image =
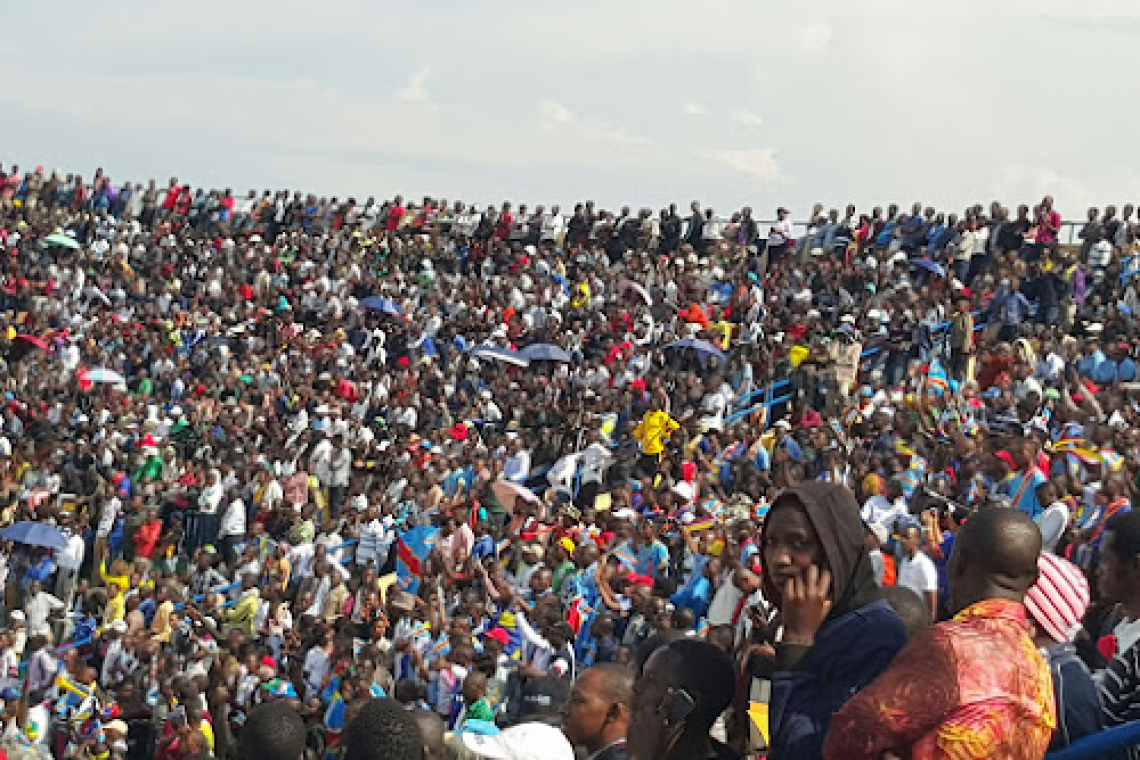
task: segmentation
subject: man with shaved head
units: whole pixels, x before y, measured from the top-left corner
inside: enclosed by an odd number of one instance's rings
[[[1049,669],[1030,638],[1024,597],[1037,578],[1037,561],[1043,542],[1034,521],[1018,509],[992,508],[971,515],[957,536],[948,571],[953,619],[932,627],[914,637],[886,671],[835,714],[824,747],[824,757],[833,760],[875,759],[892,755],[917,758],[986,758],[990,760],[1039,760],[1044,756],[1057,721]]]
[[[575,747],[583,749],[589,760],[626,760],[625,742],[629,722],[634,680],[634,674],[627,666],[604,662],[585,670],[575,683],[563,711],[562,727],[565,735]]]

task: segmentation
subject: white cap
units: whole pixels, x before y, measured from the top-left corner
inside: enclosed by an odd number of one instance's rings
[[[115,719],[104,725],[105,730],[119,734],[125,737],[128,733],[129,729],[126,723],[120,719]]]
[[[781,428],[787,430],[791,430],[792,426],[791,423],[784,419],[781,419],[774,423],[774,427]]]
[[[854,316],[850,314],[844,314],[840,319],[840,323],[854,324],[856,321]]]
[[[678,496],[682,498],[686,501],[691,501],[696,493],[692,483],[685,481],[681,481],[673,486],[672,491]]]
[[[573,760],[574,754],[572,746],[559,729],[543,723],[523,723],[507,729],[494,736],[488,736],[471,733],[462,733],[463,745],[479,757],[491,760]]]

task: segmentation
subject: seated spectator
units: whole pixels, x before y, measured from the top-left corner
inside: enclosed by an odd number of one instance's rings
[[[724,760],[734,760],[739,756],[727,746],[712,738],[710,733],[715,723],[732,702],[736,681],[732,660],[722,651],[706,641],[680,638],[655,651],[648,660],[635,686],[628,735],[628,754],[634,760],[689,760],[693,758]]]

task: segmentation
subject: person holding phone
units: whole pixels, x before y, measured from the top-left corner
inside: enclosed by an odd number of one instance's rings
[[[786,490],[772,505],[761,534],[762,582],[765,597],[780,611],[772,626],[783,626],[776,645],[770,704],[770,760],[820,758],[831,717],[853,694],[873,681],[907,643],[905,626],[881,594],[863,537],[864,531],[855,495],[843,485],[810,481]]]

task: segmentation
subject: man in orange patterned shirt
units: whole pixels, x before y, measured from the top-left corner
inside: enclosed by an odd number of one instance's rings
[[[823,750],[827,760],[876,760],[893,755],[919,760],[1040,760],[1045,754],[1057,721],[1049,670],[1029,635],[1023,597],[1036,580],[1042,538],[1033,520],[1014,509],[987,509],[970,517],[958,536],[949,567],[951,602],[958,615],[914,638],[880,677],[850,700],[834,717]]]

